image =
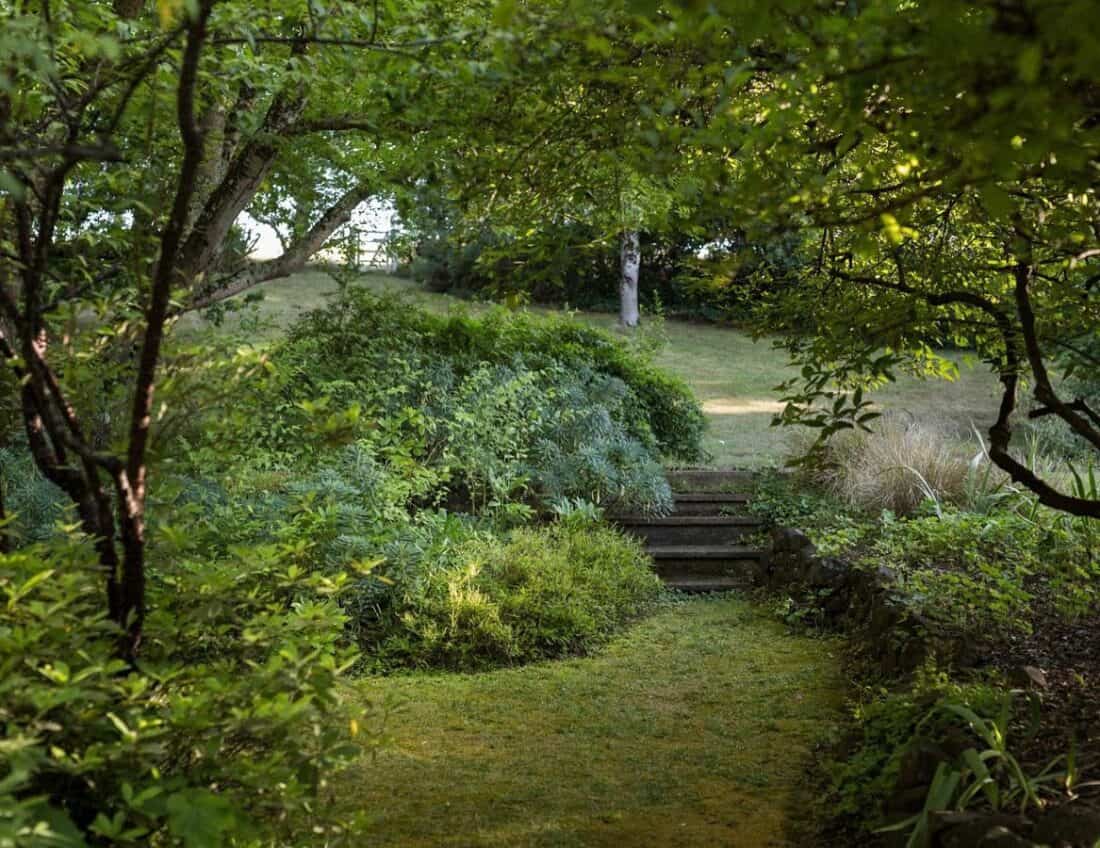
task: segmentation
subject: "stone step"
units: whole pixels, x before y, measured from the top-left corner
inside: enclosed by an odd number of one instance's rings
[[[680,592],[694,594],[721,592],[743,589],[747,586],[747,581],[741,578],[731,577],[702,577],[690,575],[665,579],[665,585],[670,589]]]
[[[755,476],[752,472],[741,470],[681,469],[667,471],[666,476],[674,492],[697,493],[703,492],[726,493],[744,492],[752,486]]]
[[[733,545],[747,535],[761,530],[764,525],[760,519],[750,516],[689,516],[676,514],[665,518],[648,518],[640,516],[626,516],[616,519],[618,526],[625,531],[642,539],[652,546],[714,546]]]
[[[748,546],[708,545],[664,545],[647,547],[647,552],[655,559],[731,560],[756,560],[766,555],[766,551],[759,548]]]
[[[655,572],[667,581],[682,577],[692,577],[737,578],[748,584],[767,556],[767,552],[755,547],[730,545],[714,546],[649,546],[646,551],[653,559]]]
[[[721,515],[740,511],[749,503],[750,497],[744,494],[696,492],[674,494],[674,515],[698,516]]]

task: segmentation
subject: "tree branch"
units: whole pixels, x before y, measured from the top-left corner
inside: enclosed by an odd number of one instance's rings
[[[261,283],[293,274],[303,269],[307,263],[339,228],[348,222],[357,207],[371,196],[373,189],[367,182],[361,182],[340,197],[329,209],[325,211],[307,233],[280,256],[270,260],[252,264],[236,275],[217,282],[215,286],[192,299],[181,311],[191,311],[204,308],[239,294]]]
[[[1053,387],[1038,340],[1035,316],[1029,292],[1032,269],[1030,264],[1020,263],[1016,270],[1015,298],[1027,357],[1035,382],[1034,396],[1054,414],[1065,421],[1076,434],[1100,450],[1100,431],[1090,421],[1060,399]]]
[[[212,192],[180,250],[177,265],[181,281],[189,285],[211,268],[233,223],[255,194],[273,165],[279,149],[279,142],[299,118],[306,104],[305,93],[300,84],[292,90],[284,90],[276,94],[257,133],[236,155],[218,186]]]

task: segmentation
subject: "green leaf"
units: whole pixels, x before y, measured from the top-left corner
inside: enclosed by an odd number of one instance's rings
[[[186,848],[217,848],[225,844],[224,838],[237,821],[237,816],[229,802],[208,790],[192,788],[175,793],[168,798],[167,803],[169,829],[172,834],[182,840]]]
[[[1035,83],[1039,78],[1043,62],[1042,48],[1038,45],[1034,44],[1023,49],[1018,56],[1017,68],[1020,79],[1024,82],[1030,84]]]
[[[1009,219],[1015,210],[1015,206],[1011,195],[997,184],[988,184],[980,189],[981,202],[983,206],[992,218],[1002,220]]]

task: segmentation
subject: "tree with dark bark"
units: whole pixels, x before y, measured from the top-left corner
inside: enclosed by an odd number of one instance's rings
[[[338,2],[245,4],[226,0],[114,4],[40,2],[4,4],[5,33],[0,42],[0,215],[5,234],[0,249],[0,352],[17,379],[23,434],[39,470],[70,498],[104,568],[108,612],[123,634],[119,653],[132,660],[139,654],[145,610],[145,561],[150,441],[155,418],[158,366],[173,317],[227,299],[262,282],[298,271],[352,215],[362,201],[416,172],[416,143],[446,86],[470,80],[479,70],[460,61],[476,34],[460,20],[472,6]],[[227,240],[243,212],[303,160],[324,189],[315,193],[316,210],[295,204],[283,212],[310,220],[278,259],[226,269],[223,257]],[[76,387],[79,338],[111,335],[129,392],[127,425],[112,443],[95,432],[96,411]],[[453,70],[437,86],[430,71],[435,61]],[[397,137],[407,142],[400,158],[386,152]],[[92,366],[107,372],[111,355]]]

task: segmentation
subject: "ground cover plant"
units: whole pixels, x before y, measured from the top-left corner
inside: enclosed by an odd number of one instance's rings
[[[1089,694],[1100,649],[1094,636],[1100,616],[1095,522],[1054,513],[991,466],[978,438],[966,445],[934,428],[915,434],[902,431],[925,425],[888,421],[884,429],[838,438],[834,451],[799,471],[801,491],[791,494],[789,478],[764,478],[751,507],[777,525],[804,528],[823,555],[843,557],[852,568],[870,570],[888,581],[890,596],[925,633],[963,649],[930,661],[910,678],[885,677],[875,668],[859,670],[862,694],[854,710],[856,728],[837,760],[827,765],[836,811],[870,839],[879,828],[903,830],[911,845],[929,844],[932,811],[981,809],[1033,815],[1078,796],[1077,788],[1100,763],[1100,750],[1094,727],[1096,706]],[[822,624],[829,595],[796,590],[776,601],[781,616],[801,626]],[[1087,491],[1092,476],[1086,468],[1059,472]],[[1050,456],[1031,460],[1033,467],[1056,467]]]

